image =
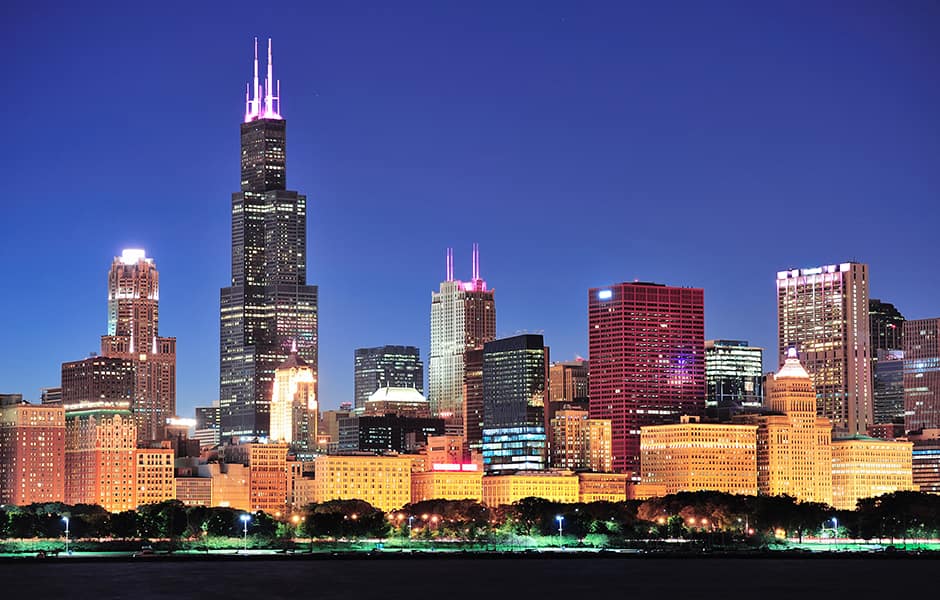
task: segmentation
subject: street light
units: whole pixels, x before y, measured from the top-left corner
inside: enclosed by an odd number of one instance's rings
[[[558,522],[559,540],[559,546],[562,547],[563,524],[564,517],[560,515],[556,515],[556,521]]]
[[[833,525],[833,543],[835,544],[838,537],[838,522],[836,517],[832,517]]]
[[[66,554],[69,554],[69,517],[65,516],[61,518],[65,525],[65,550]]]
[[[415,518],[412,514],[408,518],[409,538],[409,540],[412,536],[413,530],[413,526],[412,524]]]
[[[244,550],[247,555],[247,543],[248,523],[251,519],[251,516],[247,514],[240,515],[240,519],[243,523]]]

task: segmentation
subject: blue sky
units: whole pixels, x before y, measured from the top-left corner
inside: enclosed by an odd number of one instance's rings
[[[765,367],[776,365],[775,272],[781,269],[856,260],[871,264],[872,296],[894,302],[909,318],[940,316],[937,231],[940,224],[940,7],[933,1],[902,2],[525,2],[173,3],[7,3],[0,10],[0,40],[6,67],[0,88],[6,109],[0,160],[4,184],[0,265],[0,392],[19,392],[34,400],[40,387],[58,385],[60,364],[97,350],[106,326],[106,275],[111,259],[125,247],[145,247],[161,271],[161,334],[178,337],[178,411],[184,415],[218,397],[218,297],[230,276],[230,194],[238,189],[238,131],[254,36],[272,37],[288,132],[288,187],[308,194],[309,281],[321,287],[321,397],[326,408],[353,397],[353,348],[385,344],[416,344],[427,356],[430,294],[444,275],[444,248],[454,246],[457,277],[469,278],[471,243],[480,242],[483,275],[496,290],[499,335],[543,331],[555,360],[586,354],[587,287],[634,279],[705,288],[706,336],[748,340],[767,349]]]

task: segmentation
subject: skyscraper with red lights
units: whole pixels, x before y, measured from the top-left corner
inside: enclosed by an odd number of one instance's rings
[[[589,345],[589,401],[590,417],[594,419],[611,419],[612,426],[613,469],[639,476],[640,458],[640,427],[678,422],[681,414],[700,415],[704,412],[706,391],[704,349],[704,302],[702,289],[673,287],[651,283],[634,282],[589,289],[588,305]]]

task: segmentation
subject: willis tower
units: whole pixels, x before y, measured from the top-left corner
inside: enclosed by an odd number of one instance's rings
[[[246,90],[244,120],[241,126],[241,191],[232,194],[232,286],[221,289],[220,344],[220,401],[221,433],[223,439],[265,437],[270,432],[270,410],[275,368],[291,355],[292,346],[296,345],[298,355],[310,365],[314,374],[314,394],[316,390],[318,345],[317,318],[318,289],[306,282],[306,195],[286,189],[286,122],[280,114],[279,83],[273,79],[271,43],[268,39],[267,73],[263,84],[259,82],[257,44],[255,38],[254,77]]]

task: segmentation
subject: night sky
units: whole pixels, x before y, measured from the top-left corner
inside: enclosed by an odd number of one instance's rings
[[[3,68],[2,247],[0,258],[0,390],[38,399],[39,387],[59,385],[60,363],[97,352],[106,327],[106,275],[112,259],[124,247],[144,247],[161,274],[160,334],[178,337],[178,413],[218,398],[219,291],[230,279],[230,194],[238,189],[238,138],[253,37],[271,37],[288,127],[288,188],[308,194],[308,282],[320,286],[320,392],[326,409],[352,399],[354,347],[411,343],[428,355],[430,295],[444,275],[444,248],[454,246],[457,278],[469,279],[471,243],[480,242],[482,274],[496,290],[498,334],[542,331],[556,361],[587,354],[587,287],[634,279],[705,288],[707,338],[747,339],[766,348],[765,368],[776,367],[775,272],[857,259],[871,265],[871,296],[895,303],[910,319],[940,315],[940,242],[940,5],[931,1],[859,2],[636,3],[620,2],[316,2],[288,8],[273,2],[75,4],[7,1],[0,10]]]

